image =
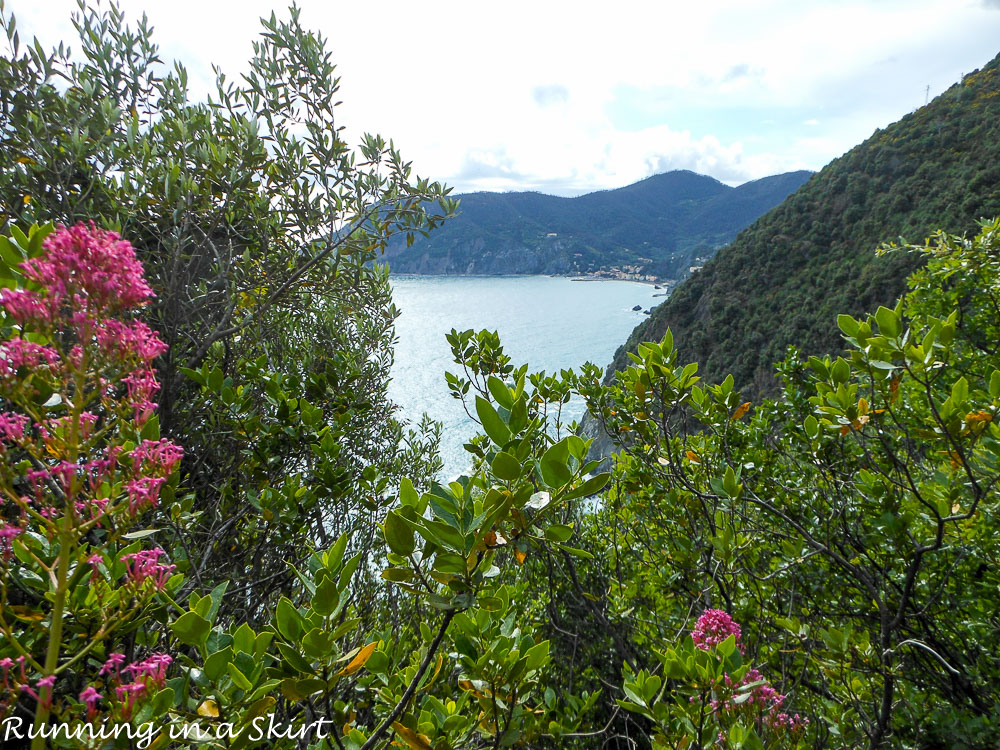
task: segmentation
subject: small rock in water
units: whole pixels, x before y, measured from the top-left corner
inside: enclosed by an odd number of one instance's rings
[[[654,289],[658,290],[662,288],[660,285],[654,285]]]
[[[640,305],[636,305],[631,309],[634,311],[638,311],[642,309],[642,306]]]

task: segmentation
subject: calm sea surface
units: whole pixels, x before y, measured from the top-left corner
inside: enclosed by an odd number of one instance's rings
[[[529,362],[531,371],[557,372],[564,368],[577,368],[589,360],[605,368],[616,350],[645,316],[631,308],[640,304],[645,310],[664,300],[652,285],[621,281],[576,280],[547,276],[473,277],[393,275],[394,302],[402,313],[395,324],[398,338],[389,396],[402,407],[402,417],[416,424],[424,412],[443,424],[442,449],[444,479],[451,479],[464,471],[470,462],[463,446],[475,433],[478,426],[466,416],[459,401],[452,398],[445,383],[444,371],[459,372],[444,336],[452,329],[496,330],[514,366]],[[569,419],[582,417],[583,403],[570,403]]]

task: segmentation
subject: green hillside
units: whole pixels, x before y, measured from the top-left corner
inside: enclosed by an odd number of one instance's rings
[[[687,171],[674,171],[653,176],[623,188],[567,198],[528,192],[508,193],[476,193],[460,196],[460,214],[427,237],[421,237],[410,247],[400,240],[390,244],[385,254],[393,272],[452,274],[581,273],[626,266],[640,273],[663,278],[680,278],[736,237],[738,232],[803,184],[811,173],[802,171],[768,177],[733,188],[706,176]]]
[[[751,394],[771,393],[774,385],[772,366],[792,343],[810,354],[841,350],[842,341],[834,323],[837,313],[859,314],[893,302],[904,289],[905,277],[922,259],[901,254],[878,258],[874,250],[880,243],[900,237],[919,242],[938,227],[954,233],[974,233],[979,218],[1000,215],[1000,57],[926,105],[881,131],[825,167],[779,206],[763,216],[684,283],[635,330],[617,354],[612,367],[620,370],[627,362],[626,352],[644,340],[658,340],[669,327],[685,361],[698,361],[701,374],[718,381],[729,373]]]

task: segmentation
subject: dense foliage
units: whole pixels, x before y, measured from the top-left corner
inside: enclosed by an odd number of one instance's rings
[[[675,348],[673,334],[642,344],[609,384],[598,366],[548,375],[511,362],[495,332],[453,331],[448,338],[458,368],[446,383],[483,429],[469,444],[470,472],[447,486],[434,481],[433,433],[406,437],[384,397],[394,312],[376,252],[393,233],[431,229],[427,201],[439,197],[442,217],[455,210],[441,187],[411,182],[397,154],[369,138],[354,157],[328,121],[335,83],[321,40],[290,21],[267,20],[246,89],[220,82],[219,102],[192,105],[180,94],[182,71],[157,79],[147,30],[129,31],[115,7],[78,16],[87,63],[34,50],[19,58],[14,19],[3,16],[13,55],[0,61],[0,187],[6,219],[0,247],[0,737],[37,748],[179,747],[455,750],[512,747],[566,748],[993,747],[1000,718],[1000,620],[997,613],[1000,500],[1000,221],[986,222],[973,240],[938,234],[927,245],[883,248],[882,256],[925,259],[902,298],[867,315],[837,318],[844,356],[808,356],[792,349],[776,372],[783,386],[773,400],[750,403],[729,377],[707,384]],[[603,474],[561,406],[576,394],[623,450]],[[142,100],[147,119],[121,106],[122,90]]]
[[[737,233],[802,185],[811,174],[803,171],[769,177],[731,188],[711,178],[685,171],[675,171],[656,175],[626,187],[568,198],[532,193],[474,193],[461,196],[461,214],[439,230],[412,243],[390,242],[386,255],[394,272],[448,274],[583,273],[627,265],[664,280],[686,277],[691,265],[699,265],[720,247],[733,240]]]
[[[72,59],[63,47],[48,53],[38,44],[21,45],[13,16],[3,17],[10,55],[0,61],[0,222],[38,223],[94,220],[127,236],[146,268],[155,297],[146,317],[169,349],[157,361],[160,429],[186,447],[184,492],[165,524],[178,547],[178,566],[190,573],[190,585],[212,586],[252,568],[260,574],[241,588],[239,608],[254,614],[293,578],[286,561],[303,561],[307,543],[335,538],[352,526],[370,530],[386,481],[399,481],[404,464],[419,483],[434,466],[418,469],[416,458],[434,434],[411,437],[411,451],[386,395],[394,316],[386,272],[366,266],[393,233],[424,230],[453,209],[446,198],[438,215],[426,213],[431,201],[445,198],[440,185],[410,181],[408,164],[381,137],[364,134],[357,149],[349,147],[337,123],[338,79],[324,40],[303,29],[294,10],[288,20],[266,19],[245,82],[236,85],[219,72],[216,93],[205,103],[189,99],[185,68],[161,64],[144,19],[132,29],[114,4],[104,11],[84,8],[74,19],[80,34],[80,59]]]
[[[729,372],[749,394],[774,394],[778,388],[771,366],[784,358],[786,347],[793,344],[810,353],[834,353],[841,344],[828,324],[840,313],[858,314],[892,302],[904,289],[906,275],[914,269],[917,257],[875,258],[870,249],[886,239],[902,237],[919,242],[937,229],[958,233],[974,231],[980,218],[1000,214],[1000,57],[922,107],[830,163],[787,200],[761,218],[683,284],[639,326],[615,357],[614,368],[622,368],[640,341],[659,339],[670,328],[684,357],[700,363],[704,377],[719,383]]]

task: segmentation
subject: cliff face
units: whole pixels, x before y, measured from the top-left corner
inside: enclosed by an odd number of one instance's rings
[[[700,265],[743,228],[805,182],[810,172],[795,172],[767,178],[733,188],[706,176],[679,171],[654,176],[624,188],[567,198],[531,193],[478,193],[461,196],[460,214],[426,238],[418,238],[409,248],[401,238],[387,248],[385,256],[393,272],[427,274],[569,274],[616,270],[623,275],[674,278],[686,276],[690,267]]]
[[[681,285],[634,333],[616,355],[612,368],[619,369],[630,363],[625,353],[644,340],[659,340],[669,327],[683,361],[699,362],[699,374],[716,383],[730,373],[750,398],[771,393],[776,385],[772,369],[792,343],[808,354],[833,353],[843,348],[835,317],[840,313],[859,315],[893,303],[904,290],[905,279],[919,259],[899,253],[879,258],[874,251],[881,243],[901,237],[918,242],[938,228],[954,233],[975,232],[980,218],[1000,215],[1000,61],[998,57],[981,71],[970,75],[926,106],[879,132],[824,168],[785,201],[758,220]]]

